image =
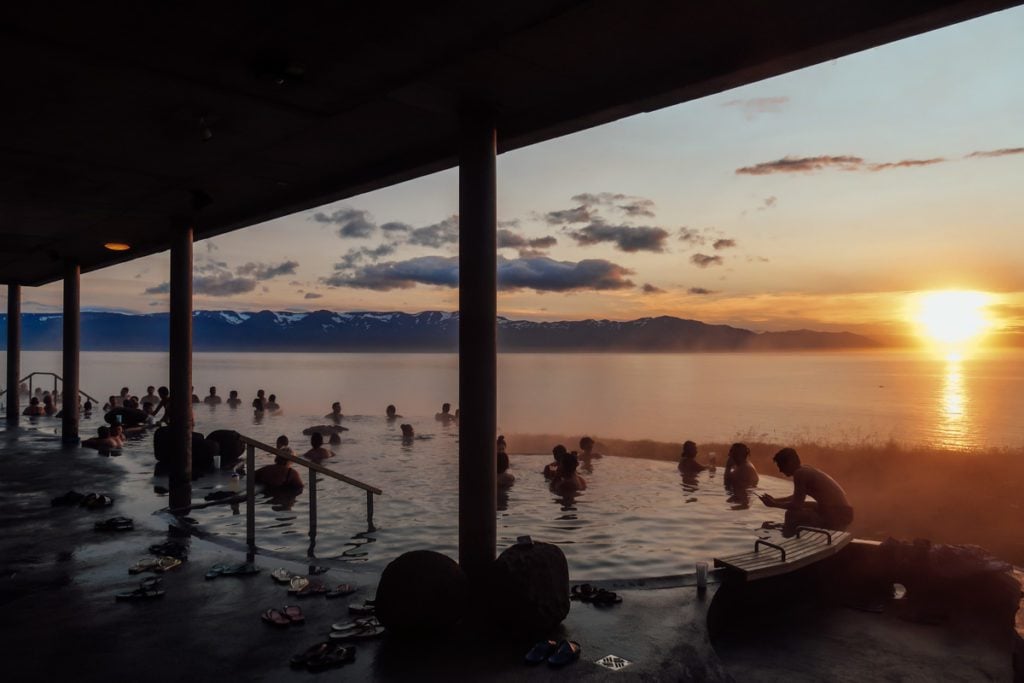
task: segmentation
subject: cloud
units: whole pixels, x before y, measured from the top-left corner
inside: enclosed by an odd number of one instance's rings
[[[523,250],[529,249],[534,251],[542,249],[547,249],[557,244],[557,239],[551,236],[529,239],[508,229],[499,229],[497,232],[497,248],[513,248]]]
[[[701,268],[706,268],[712,265],[720,265],[724,262],[721,256],[714,256],[697,253],[691,256],[690,261],[695,265]]]
[[[217,297],[226,297],[253,291],[257,287],[255,278],[235,277],[228,273],[219,273],[213,275],[193,277],[193,290],[195,294]]]
[[[688,293],[692,295],[710,295],[718,292],[700,287],[692,287],[688,289]]]
[[[506,220],[499,220],[496,225],[500,228],[518,228],[520,225],[520,219],[508,219]]]
[[[544,216],[544,218],[548,224],[553,225],[580,223],[585,223],[592,220],[592,216],[587,206],[579,206],[570,209],[547,212]]]
[[[907,168],[927,166],[941,163],[945,163],[947,159],[939,157],[930,159],[920,160],[903,160],[896,162],[877,163],[868,165],[866,170],[873,171],[877,171],[895,168]]]
[[[624,204],[618,204],[616,207],[630,217],[654,217],[655,214],[653,210],[655,205],[653,200],[641,198],[631,198],[630,201]]]
[[[665,242],[669,233],[661,228],[644,226],[636,227],[621,225],[610,225],[603,223],[593,223],[579,230],[568,233],[581,246],[593,245],[604,242],[613,242],[619,250],[632,253],[640,251],[663,252]]]
[[[620,193],[601,192],[599,193],[583,193],[572,196],[571,200],[589,207],[594,206],[611,206],[620,201],[630,199],[627,195]]]
[[[407,240],[409,244],[438,248],[448,244],[458,243],[459,234],[459,218],[456,214],[437,223],[423,227],[412,229]]]
[[[848,171],[858,170],[865,161],[859,156],[839,156],[793,157],[789,156],[773,161],[760,163],[753,166],[742,167],[736,170],[735,174],[760,175],[766,175],[776,173],[789,173],[817,171],[829,168],[835,168]]]
[[[641,288],[644,293],[653,294],[664,293],[665,290],[653,285],[649,283],[645,283]]]
[[[412,230],[412,226],[401,222],[386,222],[379,227],[386,233],[403,232],[408,232]]]
[[[304,297],[304,299],[308,300],[313,299],[317,299],[322,298],[323,295],[318,293],[312,292],[307,292]]]
[[[155,286],[144,289],[144,294],[154,295],[157,294],[165,294],[169,293],[170,289],[169,282],[164,282]]]
[[[747,120],[751,120],[759,114],[780,112],[785,104],[789,103],[789,97],[785,96],[777,96],[775,97],[768,97],[744,99],[737,99],[726,102],[721,105],[724,107],[733,107],[741,110]]]
[[[375,231],[377,227],[372,221],[368,212],[348,207],[343,207],[328,215],[322,212],[315,213],[312,218],[315,222],[337,226],[337,234],[343,238],[365,238],[371,236]]]
[[[289,275],[294,274],[299,264],[295,261],[287,260],[276,265],[250,262],[236,268],[236,274],[252,276],[257,280],[268,280],[280,275]]]
[[[200,255],[196,260],[194,267],[194,272],[205,273],[213,273],[228,272],[228,265],[225,261],[220,261]]]
[[[609,261],[597,259],[584,260],[577,263],[556,261],[544,256],[513,259],[498,258],[498,285],[502,291],[526,289],[563,292],[585,290],[609,290],[629,288],[635,285],[626,278],[633,272]],[[419,284],[454,288],[458,286],[458,259],[454,257],[424,256],[402,261],[366,265],[352,273],[337,273],[323,280],[324,284],[334,287],[347,287],[386,291],[411,288]]]
[[[678,235],[678,239],[691,245],[705,245],[706,239],[702,232],[698,230],[684,226],[679,229]]]
[[[207,253],[211,253],[219,248],[220,247],[211,240],[207,240],[205,244]]]
[[[976,151],[969,154],[964,158],[991,158],[998,157],[1021,154],[1024,154],[1024,147],[1018,147],[1016,148],[1005,148],[987,151]]]
[[[164,305],[164,302],[158,301],[152,301],[147,305],[152,306],[159,306]]]
[[[376,261],[395,252],[397,245],[396,243],[385,243],[372,248],[364,247],[351,249],[341,257],[341,261],[335,264],[335,270],[344,270],[354,268],[361,262],[365,260]]]
[[[736,241],[733,239],[724,239],[716,239],[712,246],[715,250],[719,250],[736,247]]]

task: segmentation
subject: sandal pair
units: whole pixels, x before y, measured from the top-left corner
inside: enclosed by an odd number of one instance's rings
[[[119,593],[114,596],[117,601],[137,601],[154,599],[163,597],[165,592],[161,587],[161,579],[157,577],[151,577],[141,581],[139,587],[132,591]]]
[[[524,658],[527,664],[538,664],[545,661],[552,667],[558,667],[563,666],[579,659],[582,649],[579,643],[575,641],[565,640],[558,642],[551,640],[544,640],[534,645]]]
[[[352,640],[376,638],[384,634],[385,629],[374,616],[362,619],[357,619],[351,622],[337,623],[331,626],[331,632],[329,636],[332,640]]]
[[[285,605],[282,610],[272,609],[267,609],[261,615],[262,620],[270,624],[277,626],[288,626],[295,624],[304,623],[305,619],[301,609],[297,606],[291,605]]]
[[[292,668],[305,669],[312,671],[320,671],[346,664],[354,661],[356,648],[335,642],[328,641],[314,644],[304,652],[291,657],[290,664]]]
[[[106,520],[94,523],[94,529],[97,531],[130,531],[134,529],[133,519],[119,516],[110,518]]]
[[[148,557],[140,560],[127,571],[131,574],[136,574],[147,571],[162,573],[169,571],[181,566],[182,562],[179,558],[168,556],[160,557]]]

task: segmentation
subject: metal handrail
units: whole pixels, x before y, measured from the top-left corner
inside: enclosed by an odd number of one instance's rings
[[[37,375],[50,376],[54,378],[54,391],[56,391],[58,380],[63,383],[63,378],[59,375],[55,373],[39,371],[37,372],[33,372],[17,381],[19,385],[27,380],[29,383],[29,393],[31,397],[33,386],[32,378]],[[98,400],[80,389],[78,393],[94,403],[99,404]],[[8,387],[0,391],[0,397],[8,391]]]
[[[373,495],[382,495],[381,489],[346,476],[301,457],[290,454],[239,433],[238,439],[246,445],[246,538],[249,549],[255,549],[255,452],[257,448],[271,454],[307,468],[309,472],[309,533],[310,544],[307,553],[310,558],[314,555],[317,526],[317,472],[366,491],[368,530],[373,531]]]

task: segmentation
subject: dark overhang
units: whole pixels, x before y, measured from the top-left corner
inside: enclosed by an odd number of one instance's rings
[[[686,101],[1019,4],[1022,0],[724,0],[717,2],[634,0],[518,0],[503,2],[185,2],[61,3],[24,3],[4,9],[0,25],[4,103],[0,115],[0,282],[38,285],[60,278],[64,260],[76,260],[85,272],[167,248],[174,225],[192,223],[198,237],[207,237],[455,166],[459,111],[468,102],[485,102],[496,108],[500,152],[518,148],[630,115]],[[107,252],[104,242],[131,243],[129,252]]]

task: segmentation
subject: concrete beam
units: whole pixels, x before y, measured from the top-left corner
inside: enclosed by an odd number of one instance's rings
[[[72,262],[66,263],[63,285],[63,306],[62,327],[63,331],[62,354],[63,377],[62,398],[62,424],[61,439],[63,444],[77,444],[79,440],[79,382],[80,360],[80,279],[81,269],[79,264]]]

